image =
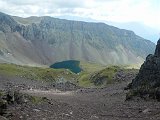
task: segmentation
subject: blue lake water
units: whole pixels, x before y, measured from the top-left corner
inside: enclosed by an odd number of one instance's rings
[[[74,60],[68,60],[66,61],[58,62],[51,65],[50,68],[58,69],[65,68],[63,69],[68,69],[73,72],[76,73],[78,73],[82,71],[82,70],[79,65],[80,65],[80,61]]]

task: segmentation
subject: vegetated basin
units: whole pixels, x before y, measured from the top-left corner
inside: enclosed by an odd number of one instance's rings
[[[68,61],[57,62],[51,65],[50,68],[58,69],[65,68],[63,69],[68,69],[73,72],[77,74],[78,73],[82,71],[82,70],[79,65],[80,65],[80,61],[74,60],[66,60]]]

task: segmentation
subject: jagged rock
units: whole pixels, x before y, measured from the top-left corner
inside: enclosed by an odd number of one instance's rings
[[[0,115],[1,115],[5,114],[7,107],[7,101],[6,101],[2,99],[0,99]]]
[[[5,13],[0,13],[0,31],[2,31],[6,33],[11,32],[17,31],[16,30],[18,26],[18,25],[14,19],[8,15],[4,14]]]
[[[2,115],[6,112],[7,106],[7,101],[2,97],[4,96],[2,91],[0,91],[0,115]]]
[[[142,111],[144,114],[151,112],[149,111],[152,111],[148,108]]]
[[[137,96],[137,95],[141,97],[146,99],[146,95],[147,96],[151,98],[154,98],[158,100],[160,100],[160,38],[157,43],[156,49],[154,55],[150,54],[147,56],[145,61],[142,65],[140,69],[138,74],[135,79],[132,80],[132,82],[129,86],[130,90],[131,89],[129,94],[132,94],[133,96]],[[133,92],[135,93],[130,93]]]
[[[79,88],[77,85],[68,81],[62,81],[64,82],[59,82],[55,84],[55,88],[62,91],[66,91],[75,90]]]
[[[155,55],[158,57],[160,57],[160,38],[157,43],[156,50],[155,51]]]
[[[0,116],[0,120],[8,120],[8,119],[2,116]]]

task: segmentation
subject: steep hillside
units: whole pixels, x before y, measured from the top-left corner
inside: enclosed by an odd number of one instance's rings
[[[107,25],[103,23],[91,23],[76,21],[72,21],[60,19],[49,17],[32,17],[26,18],[14,17],[1,13],[0,14],[0,62],[9,62],[18,64],[37,65],[50,65],[58,61],[71,60],[71,59],[83,61],[91,61],[96,63],[105,64],[136,64],[141,63],[148,54],[153,52],[155,48],[155,44],[136,35],[131,31],[124,30],[111,26]]]

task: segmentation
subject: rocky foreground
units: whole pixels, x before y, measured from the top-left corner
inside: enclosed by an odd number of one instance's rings
[[[128,93],[124,89],[131,80],[127,81],[123,81],[116,84],[111,84],[104,88],[95,89],[97,88],[84,89],[82,88],[75,90],[62,92],[53,88],[49,90],[37,89],[24,89],[17,92],[11,91],[5,91],[3,95],[0,96],[3,101],[1,105],[2,110],[0,119],[5,120],[7,119],[12,120],[151,120],[149,119],[156,120],[160,120],[160,103],[156,101],[152,100],[148,100],[148,101],[138,98],[134,100],[126,101],[126,93]]]

